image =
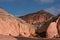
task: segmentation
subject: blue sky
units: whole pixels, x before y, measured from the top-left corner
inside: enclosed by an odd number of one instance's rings
[[[16,16],[20,16],[25,15],[29,13],[33,13],[38,11],[41,10],[45,10],[55,15],[59,14],[60,12],[60,0],[0,0],[0,7],[4,8],[6,10],[12,14]]]

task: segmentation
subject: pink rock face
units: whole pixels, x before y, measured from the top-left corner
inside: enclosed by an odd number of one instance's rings
[[[20,33],[23,37],[29,37],[31,35],[35,34],[35,31],[34,26],[30,25],[26,23],[17,22],[19,21],[17,20],[9,20],[9,19],[6,21],[5,21],[0,18],[0,34],[7,35],[15,36],[15,37],[19,36]]]
[[[10,35],[15,37],[19,36],[20,33],[23,37],[28,37],[33,34],[35,34],[35,31],[34,26],[31,25],[27,23],[23,20],[14,16],[10,14],[8,14],[8,12],[3,9],[0,8],[0,34],[5,35]]]
[[[19,30],[18,23],[19,22],[15,21],[10,20],[9,22],[7,18],[7,21],[5,21],[0,18],[0,34],[7,35],[18,36],[19,34]]]
[[[58,35],[57,27],[57,23],[55,22],[51,22],[47,30],[47,38],[52,38]]]

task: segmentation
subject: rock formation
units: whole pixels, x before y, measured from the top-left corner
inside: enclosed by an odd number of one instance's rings
[[[21,35],[25,37],[31,37],[35,36],[35,30],[34,26],[26,23],[27,24],[24,24],[20,23],[20,35]]]
[[[57,16],[55,20],[54,21],[53,23],[52,21],[48,27],[47,32],[47,38],[49,38],[60,37],[60,16]]]
[[[34,35],[35,34],[35,30],[34,26],[27,23],[23,20],[14,16],[10,14],[6,11],[4,9],[0,8],[0,34],[6,35],[10,35],[16,37],[20,35],[24,37],[30,37],[30,35]]]
[[[48,13],[43,10],[33,14],[26,15],[19,18],[18,18],[8,13],[7,11],[4,10],[4,9],[0,8],[0,35],[9,35],[9,36],[13,36],[13,37],[19,37],[19,36],[22,36],[22,37],[33,37],[36,36],[35,32],[37,32],[37,34],[39,34],[42,37],[42,36],[46,36],[47,38],[53,38],[53,37],[56,37],[57,35],[60,36],[60,16],[59,17],[58,16],[56,20],[54,19],[55,18],[54,15]],[[53,20],[55,21],[53,22]],[[23,18],[21,19],[21,18]],[[26,20],[24,21],[24,20]],[[5,38],[5,36],[4,37]],[[2,40],[4,40],[2,39]],[[22,20],[23,19],[23,20]],[[47,33],[46,32],[47,32]]]
[[[3,9],[0,8],[0,34],[6,35],[10,35],[17,36],[19,35],[19,31],[18,22],[11,14],[7,14],[9,13],[7,12]]]
[[[44,31],[45,33],[47,28],[48,28],[48,24],[50,24],[50,20],[55,17],[55,16],[43,10],[37,12],[36,13],[28,14],[24,16],[18,17],[21,18],[26,21],[26,22],[34,25],[36,30],[36,33],[40,34],[41,32],[43,36]]]
[[[53,17],[55,16],[43,10],[42,10],[40,11],[39,11],[35,13],[28,14],[24,16],[19,17],[21,18],[27,22],[31,24],[37,24],[45,22],[49,20]]]

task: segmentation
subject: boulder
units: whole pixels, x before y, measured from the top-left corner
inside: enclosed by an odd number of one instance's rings
[[[53,38],[57,36],[58,35],[57,24],[56,22],[51,22],[49,26],[48,25],[47,33],[46,37],[49,38]]]

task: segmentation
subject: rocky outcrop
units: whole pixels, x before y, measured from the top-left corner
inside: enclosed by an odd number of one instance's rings
[[[48,27],[47,32],[47,38],[49,38],[60,37],[60,16],[57,16],[55,20],[53,22],[52,21]]]
[[[20,35],[21,36],[26,37],[30,37],[30,36],[35,34],[35,30],[34,26],[27,23],[23,20],[14,16],[10,14],[6,11],[4,9],[0,8],[0,34],[4,35],[8,35],[16,37]]]

